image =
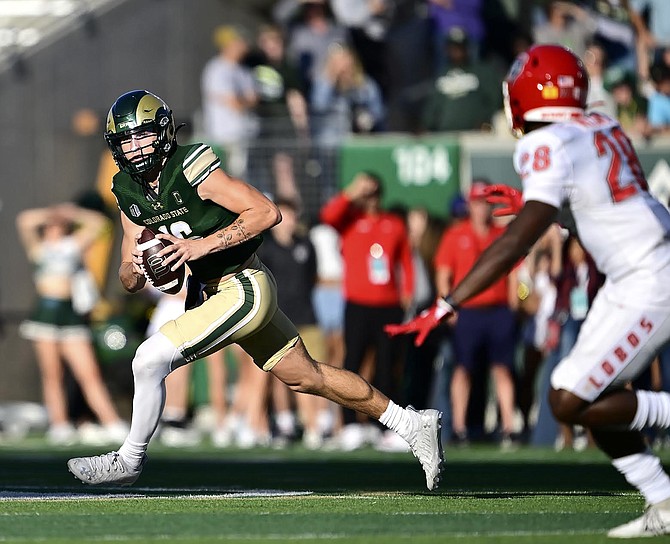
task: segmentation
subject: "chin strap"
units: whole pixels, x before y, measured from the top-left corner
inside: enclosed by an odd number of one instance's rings
[[[153,201],[157,201],[159,196],[157,191],[153,190],[142,174],[130,174],[131,179],[139,185],[142,189],[144,195],[148,200]]]
[[[158,190],[157,190],[152,189],[150,185],[145,181],[143,181],[142,185],[146,199],[152,201],[158,201],[159,197],[159,193]],[[158,189],[158,185],[157,188]]]
[[[154,202],[159,200],[159,183],[157,186],[157,190],[154,190],[146,179],[142,174],[131,174],[131,178],[142,187],[145,197],[149,200]],[[167,157],[165,157],[160,165],[149,171],[150,172],[158,171],[158,177],[160,181],[160,175],[167,161]]]

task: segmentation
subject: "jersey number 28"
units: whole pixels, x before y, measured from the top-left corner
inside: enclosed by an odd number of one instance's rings
[[[594,142],[599,157],[609,156],[610,162],[606,178],[614,202],[620,202],[639,192],[640,190],[647,191],[648,187],[638,158],[629,139],[621,128],[617,126],[608,131],[598,131],[594,133]]]

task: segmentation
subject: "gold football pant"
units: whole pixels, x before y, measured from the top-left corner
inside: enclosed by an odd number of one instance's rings
[[[162,326],[160,330],[176,346],[187,362],[203,357],[233,343],[238,343],[254,360],[255,364],[268,372],[298,340],[298,332],[293,324],[277,306],[276,282],[272,274],[255,256],[249,267],[227,279],[208,282],[205,289],[206,299],[203,303]]]

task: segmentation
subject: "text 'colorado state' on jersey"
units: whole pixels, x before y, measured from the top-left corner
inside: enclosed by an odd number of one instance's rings
[[[239,216],[212,201],[201,199],[197,191],[198,185],[220,166],[220,160],[209,146],[201,143],[185,146],[178,146],[161,171],[159,180],[158,199],[147,195],[141,185],[125,172],[119,172],[113,177],[112,191],[116,198],[119,209],[135,224],[148,227],[157,232],[168,233],[179,238],[200,238],[205,237],[230,225]],[[202,281],[211,280],[222,276],[236,269],[252,255],[262,242],[262,236],[257,237],[226,250],[209,254],[202,258],[188,263],[193,275]]]
[[[598,113],[589,113],[568,122],[550,124],[527,134],[518,142],[514,156],[514,166],[522,181],[524,201],[534,200],[559,208],[564,204],[569,204],[581,242],[594,259],[600,271],[613,281],[637,270],[658,271],[670,264],[670,245],[666,242],[670,229],[670,213],[649,194],[646,181],[637,156],[628,138],[615,120]]]

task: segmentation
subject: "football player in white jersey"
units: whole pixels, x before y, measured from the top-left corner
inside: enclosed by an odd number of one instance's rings
[[[506,112],[511,129],[519,139],[514,156],[514,165],[523,183],[523,197],[516,216],[502,236],[486,250],[461,283],[446,297],[409,323],[387,327],[388,334],[417,332],[415,343],[421,343],[430,330],[458,313],[458,305],[480,292],[515,265],[555,220],[562,205],[570,206],[580,240],[607,278],[590,310],[574,348],[552,373],[549,402],[558,421],[589,428],[599,448],[612,459],[612,464],[644,495],[647,506],[642,517],[608,531],[611,537],[626,538],[670,534],[670,479],[644,440],[641,430],[648,427],[670,428],[670,393],[631,390],[624,387],[648,366],[659,349],[670,339],[670,213],[650,195],[637,155],[617,121],[601,114],[585,112],[589,78],[580,59],[567,49],[553,45],[535,45],[516,59],[503,85]],[[511,189],[506,193],[513,202]]]

